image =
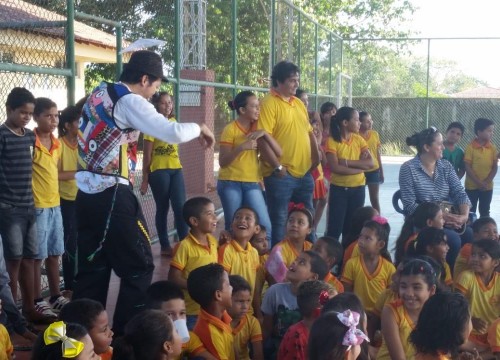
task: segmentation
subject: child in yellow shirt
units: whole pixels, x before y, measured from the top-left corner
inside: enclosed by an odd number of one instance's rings
[[[286,238],[274,246],[270,254],[266,264],[266,268],[276,282],[280,282],[284,281],[286,274],[288,268],[301,252],[312,248],[312,243],[306,240],[307,236],[311,233],[313,224],[313,217],[310,211],[305,208],[304,204],[298,204],[290,203],[286,227]]]
[[[469,263],[471,271],[463,271],[459,276],[455,284],[455,288],[465,296],[469,302],[471,310],[473,329],[469,338],[469,342],[464,345],[464,349],[471,349],[476,348],[480,353],[484,351],[492,350],[500,355],[500,337],[497,330],[499,325],[497,321],[500,313],[500,276],[495,270],[500,263],[500,244],[494,240],[486,239],[482,239],[474,243],[472,247],[472,252]]]
[[[267,229],[261,224],[259,233],[255,234],[250,241],[251,245],[258,251],[260,265],[257,271],[256,277],[254,301],[254,314],[262,324],[263,318],[260,309],[263,297],[268,288],[274,281],[267,271],[265,265],[269,256],[269,252],[267,236]]]
[[[173,282],[183,290],[185,296],[187,316],[187,325],[189,330],[193,329],[197,319],[200,309],[199,305],[191,298],[187,289],[187,279],[191,271],[201,266],[217,262],[217,241],[212,235],[216,229],[217,221],[214,205],[210,199],[202,197],[195,197],[185,202],[183,209],[183,215],[184,219],[191,229],[187,237],[178,244],[174,251],[174,256],[171,262],[168,276],[168,280]]]
[[[490,217],[483,217],[478,219],[472,224],[473,236],[473,243],[481,239],[491,239],[497,241],[499,240],[497,225],[494,219]],[[466,243],[461,249],[456,259],[455,264],[453,270],[453,279],[456,281],[462,271],[470,270],[469,266],[469,262],[472,250],[472,243]]]
[[[252,349],[252,360],[263,359],[262,331],[259,321],[249,313],[252,296],[250,284],[242,277],[238,275],[230,275],[229,280],[232,287],[232,305],[228,312],[232,319],[231,324],[233,331],[235,345],[239,360],[250,360],[249,345]]]
[[[344,293],[344,286],[337,277],[330,272],[336,264],[337,265],[339,260],[342,259],[343,251],[342,247],[339,241],[334,238],[330,237],[322,237],[318,238],[313,246],[312,250],[317,252],[323,259],[327,263],[329,271],[325,278],[322,280],[329,284],[335,289],[337,293]]]
[[[36,139],[33,160],[33,194],[36,210],[37,220],[38,253],[35,257],[34,269],[35,309],[41,314],[54,317],[69,300],[62,296],[59,287],[59,260],[64,251],[64,234],[60,203],[58,176],[58,164],[60,160],[60,143],[53,134],[59,123],[59,115],[56,103],[46,97],[36,98],[34,113],[34,119],[37,124],[35,131]],[[41,270],[42,262],[45,262],[50,295],[49,304],[44,300],[41,290]]]
[[[496,146],[491,142],[493,135],[494,123],[491,119],[479,118],[474,122],[474,130],[476,137],[466,148],[464,159],[466,174],[465,186],[466,192],[472,204],[471,211],[475,213],[479,202],[479,209],[480,217],[489,216],[493,190],[493,180],[497,172],[498,164]]]
[[[257,250],[250,244],[250,239],[260,231],[258,214],[253,209],[246,207],[241,207],[235,211],[231,226],[233,239],[219,248],[219,262],[230,275],[240,275],[249,283],[252,295],[259,298],[255,291],[256,278],[260,265],[259,256]],[[261,303],[255,298],[254,307],[256,302]],[[250,314],[254,313],[250,308]]]

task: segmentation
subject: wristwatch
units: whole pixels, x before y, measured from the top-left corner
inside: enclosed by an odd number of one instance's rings
[[[283,167],[280,163],[280,165],[278,167],[274,168],[273,173],[278,174],[276,173],[280,173]]]

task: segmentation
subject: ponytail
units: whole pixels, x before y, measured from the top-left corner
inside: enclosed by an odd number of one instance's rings
[[[230,101],[227,102],[228,106],[231,110],[236,111],[239,116],[240,113],[240,108],[244,108],[247,104],[247,101],[249,97],[255,96],[254,92],[248,91],[243,91],[239,93],[238,93],[234,99]]]
[[[341,131],[341,124],[344,120],[348,121],[352,118],[353,114],[356,110],[351,107],[342,107],[337,110],[336,114],[332,116],[330,123],[330,133],[332,137],[336,142],[342,142]]]

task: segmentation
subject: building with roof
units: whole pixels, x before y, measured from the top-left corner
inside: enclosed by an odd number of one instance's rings
[[[43,27],[41,22],[53,23],[66,21],[66,17],[27,2],[18,0],[0,0],[0,62],[32,66],[36,66],[52,68],[65,68],[65,28],[61,26],[57,27]],[[116,40],[115,36],[77,21],[74,24],[76,72],[76,91],[75,98],[78,99],[84,96],[84,85],[85,81],[84,70],[86,63],[116,63]],[[25,86],[37,96],[51,97],[61,109],[67,105],[66,86],[66,78],[58,76],[23,73],[3,72],[0,77],[0,100],[2,104],[11,88],[18,86]]]
[[[456,93],[450,95],[450,97],[457,98],[466,98],[470,99],[473,98],[490,99],[494,98],[495,99],[500,99],[500,89],[486,86],[482,86]]]

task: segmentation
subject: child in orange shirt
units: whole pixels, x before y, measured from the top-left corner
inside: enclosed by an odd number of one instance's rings
[[[252,294],[250,284],[242,277],[238,275],[229,275],[230,284],[233,290],[232,295],[232,305],[228,312],[232,319],[231,325],[233,332],[236,350],[238,351],[238,360],[250,360],[249,345],[252,349],[252,360],[263,360],[262,330],[259,321],[249,313]]]
[[[198,319],[193,331],[200,339],[204,346],[211,355],[221,360],[235,360],[236,351],[231,323],[232,319],[226,311],[232,307],[232,288],[230,284],[228,274],[220,264],[213,263],[199,267],[190,272],[187,282],[188,291],[191,298],[199,304],[201,309]]]

